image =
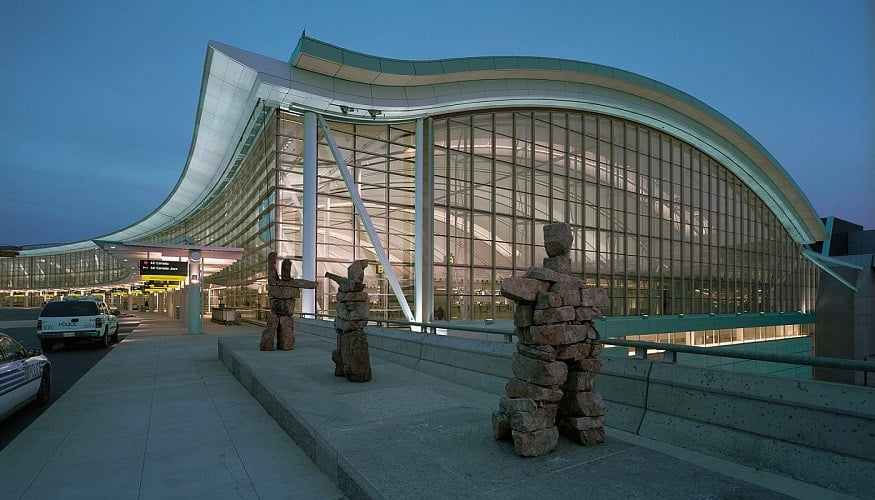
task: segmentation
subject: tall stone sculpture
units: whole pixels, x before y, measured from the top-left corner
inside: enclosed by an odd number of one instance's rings
[[[276,252],[270,252],[267,259],[268,294],[270,302],[270,317],[261,337],[260,350],[265,351],[278,350],[293,350],[295,342],[293,313],[295,309],[295,301],[299,297],[301,288],[316,289],[316,281],[291,278],[291,263],[290,259],[284,259],[281,265],[281,275],[277,274],[276,263],[277,256]]]
[[[368,264],[368,260],[358,260],[348,267],[348,274],[347,278],[326,272],[326,276],[338,284],[336,316],[334,323],[337,334],[337,349],[332,352],[332,358],[335,363],[335,376],[344,376],[349,380],[355,382],[366,382],[371,380],[372,374],[370,365],[367,338],[363,330],[367,323],[369,314],[368,296],[363,284],[364,270]]]
[[[604,406],[601,396],[595,390],[594,380],[603,363],[597,358],[602,349],[592,320],[600,316],[600,309],[608,304],[606,290],[599,288],[586,288],[584,281],[570,274],[574,266],[569,255],[573,238],[570,226],[564,222],[544,226],[544,241],[547,254],[542,267],[531,267],[523,277],[511,277],[503,281],[501,294],[516,302],[515,327],[518,343],[512,366],[514,377],[505,386],[506,395],[501,399],[499,411],[492,413],[495,439],[512,439],[517,455],[528,457],[544,455],[556,449],[559,432],[582,445],[604,443]]]

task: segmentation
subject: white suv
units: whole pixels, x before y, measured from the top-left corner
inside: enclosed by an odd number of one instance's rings
[[[37,321],[37,334],[40,340],[42,350],[48,353],[55,344],[69,344],[84,341],[98,341],[105,349],[113,342],[118,342],[118,319],[109,309],[103,301],[93,297],[84,297],[50,302],[45,305]]]

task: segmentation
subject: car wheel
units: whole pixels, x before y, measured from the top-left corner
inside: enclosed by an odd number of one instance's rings
[[[109,333],[108,328],[107,329],[104,333],[104,334],[101,338],[100,342],[100,346],[105,349],[109,347],[110,345],[110,337]]]
[[[37,394],[36,402],[40,405],[44,405],[48,403],[51,395],[51,377],[50,368],[46,367],[43,371],[39,388]]]
[[[40,345],[43,352],[50,352],[53,346],[52,342],[48,340],[44,340],[40,339]]]
[[[117,343],[119,339],[118,334],[119,328],[118,324],[117,324],[114,330],[114,332],[112,336],[112,342]]]

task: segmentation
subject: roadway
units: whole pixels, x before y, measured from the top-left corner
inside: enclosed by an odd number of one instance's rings
[[[119,344],[115,343],[107,349],[103,349],[94,344],[79,344],[67,346],[56,346],[46,354],[52,364],[53,373],[51,398],[47,405],[31,404],[6,418],[0,426],[0,451],[6,446],[35,420],[108,353]],[[0,308],[0,329],[23,345],[26,349],[38,349],[40,345],[36,332],[35,324],[41,308]],[[119,337],[120,341],[133,331],[139,324],[133,316],[121,316],[120,321]]]

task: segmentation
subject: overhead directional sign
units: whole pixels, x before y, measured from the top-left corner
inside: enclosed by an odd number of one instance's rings
[[[180,261],[146,260],[140,260],[140,271],[141,279],[146,280],[165,280],[184,281],[188,273],[188,263]]]

